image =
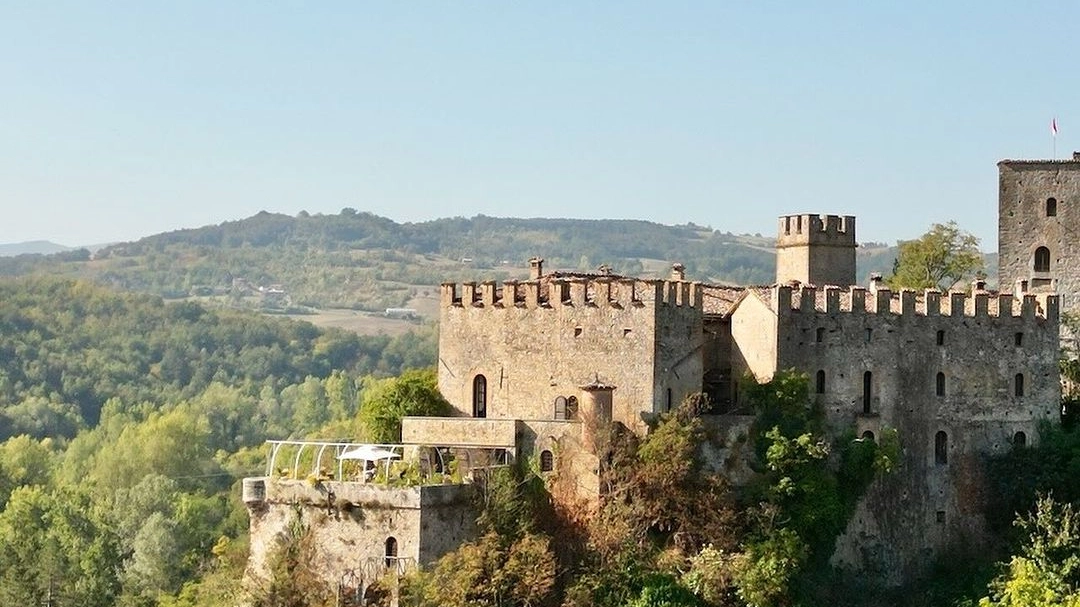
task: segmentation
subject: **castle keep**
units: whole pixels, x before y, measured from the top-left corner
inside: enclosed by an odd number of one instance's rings
[[[678,263],[664,280],[632,278],[609,273],[544,272],[542,259],[533,259],[529,280],[441,285],[438,386],[455,411],[449,418],[405,418],[400,453],[435,471],[433,454],[452,459],[465,478],[516,458],[537,458],[541,471],[570,471],[582,498],[597,498],[599,459],[591,422],[615,421],[638,433],[648,432],[648,421],[694,393],[706,393],[712,405],[705,422],[723,430],[712,449],[719,469],[730,470],[730,457],[752,421],[737,389],[740,378],[768,381],[780,370],[795,369],[809,376],[812,399],[823,408],[832,436],[868,440],[895,428],[903,448],[898,472],[874,482],[836,545],[833,563],[894,585],[913,577],[948,543],[980,540],[986,491],[981,463],[986,455],[1037,442],[1039,423],[1058,419],[1059,290],[1069,307],[1080,294],[1080,252],[1065,231],[1075,223],[1069,202],[1080,199],[1080,159],[1058,162],[1001,162],[1001,292],[989,291],[979,281],[968,291],[891,291],[876,283],[856,286],[854,216],[803,214],[779,218],[776,283],[770,286],[736,287],[692,282]],[[432,561],[470,533],[463,523],[441,537],[433,525],[468,519],[467,506],[456,489],[425,497],[422,487],[404,497],[376,491],[364,499],[377,503],[379,518],[335,519],[336,530],[361,525],[346,557],[326,561],[341,569],[349,558],[379,563],[406,545],[417,564]],[[251,498],[253,536],[270,537],[284,526],[284,518],[269,515],[282,506],[267,496]],[[308,502],[330,504],[330,497],[315,495]],[[351,481],[339,475],[327,487]],[[434,513],[425,526],[424,506]],[[281,488],[266,495],[291,495]]]
[[[999,285],[1019,292],[1060,293],[1063,300],[1062,307],[1067,311],[1075,309],[1080,303],[1080,240],[1077,236],[1080,224],[1080,153],[1074,153],[1070,160],[1003,160],[999,164]]]

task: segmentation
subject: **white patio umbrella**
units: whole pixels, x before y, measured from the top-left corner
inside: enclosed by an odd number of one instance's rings
[[[399,458],[400,455],[392,451],[372,445],[361,445],[343,452],[338,457],[339,460],[354,460],[377,461]]]
[[[353,460],[371,462],[386,461],[386,473],[389,474],[389,468],[390,460],[396,459],[402,456],[390,450],[373,445],[361,445],[347,450],[338,455],[339,465],[339,479],[340,477],[340,462],[343,460]],[[364,477],[365,483],[368,477],[365,473]]]

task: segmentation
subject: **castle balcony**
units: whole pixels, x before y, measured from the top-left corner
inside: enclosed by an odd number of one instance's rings
[[[283,481],[305,481],[313,486],[330,480],[339,483],[372,484],[398,487],[455,484],[468,483],[477,469],[506,466],[514,460],[515,455],[512,447],[452,441],[426,443],[378,444],[289,440],[267,440],[268,450],[264,478]],[[251,497],[257,502],[258,490],[253,488]],[[245,480],[245,502],[247,495],[247,480]]]

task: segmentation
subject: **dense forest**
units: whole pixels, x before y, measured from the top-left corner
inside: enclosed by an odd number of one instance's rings
[[[289,304],[296,307],[340,307],[374,311],[401,306],[446,280],[520,277],[527,259],[537,255],[546,258],[549,267],[593,271],[603,263],[624,274],[666,276],[672,262],[682,262],[693,279],[740,284],[761,284],[773,281],[775,266],[772,236],[739,236],[692,224],[673,226],[628,220],[522,219],[486,217],[440,219],[421,223],[403,223],[346,208],[339,215],[289,215],[262,213],[246,219],[150,236],[135,242],[111,245],[92,253],[84,249],[53,254],[0,258],[0,275],[55,274],[89,279],[112,286],[172,298],[200,295],[232,296],[237,303],[250,287],[278,285],[289,294]],[[890,269],[895,251],[886,247],[860,248],[860,276]]]
[[[92,606],[196,604],[170,602],[186,585],[205,576],[221,558],[243,566],[247,520],[234,485],[240,477],[262,472],[265,439],[310,436],[361,438],[357,414],[367,392],[373,397],[388,393],[385,384],[407,369],[433,365],[436,334],[431,326],[393,339],[319,329],[307,323],[238,312],[205,309],[191,302],[165,303],[156,296],[117,293],[89,283],[53,278],[0,280],[0,603]],[[221,583],[225,589],[237,586],[232,572]]]

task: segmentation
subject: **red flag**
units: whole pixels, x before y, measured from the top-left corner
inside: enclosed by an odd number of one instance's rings
[[[1051,133],[1054,138],[1058,134],[1058,130],[1056,122],[1056,117],[1052,119],[1051,126]]]

